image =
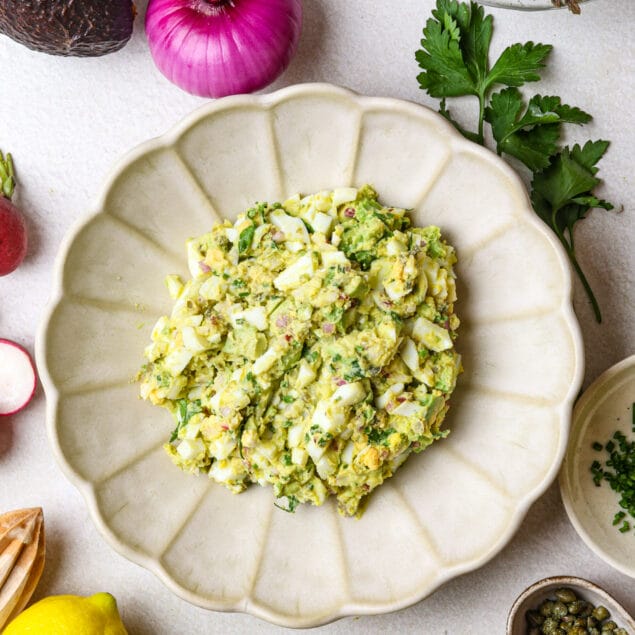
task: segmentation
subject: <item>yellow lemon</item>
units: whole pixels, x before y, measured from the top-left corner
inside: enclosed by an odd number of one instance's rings
[[[98,593],[89,597],[83,597],[71,595],[51,596],[36,603],[23,612],[7,626],[2,635],[127,635],[127,631],[120,619],[115,598],[110,593]]]

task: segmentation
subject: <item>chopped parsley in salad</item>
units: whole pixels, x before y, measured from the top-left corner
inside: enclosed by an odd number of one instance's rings
[[[186,282],[173,275],[167,278],[168,289],[175,302],[171,315],[159,318],[144,356],[148,358],[139,375],[141,397],[170,410],[177,424],[165,448],[176,465],[188,472],[205,473],[237,494],[251,483],[271,485],[284,510],[293,511],[299,503],[323,504],[332,493],[343,515],[359,515],[368,494],[394,473],[412,452],[419,452],[449,433],[441,427],[462,364],[454,346],[459,320],[454,313],[456,251],[443,240],[438,227],[413,228],[405,209],[383,206],[370,185],[359,189],[346,187],[276,203],[258,203],[231,222],[226,220],[186,244],[191,279]]]

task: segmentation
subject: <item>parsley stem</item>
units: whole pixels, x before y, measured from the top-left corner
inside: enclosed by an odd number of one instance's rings
[[[573,249],[564,236],[561,231],[559,231],[554,222],[554,229],[557,236],[564,247],[570,262],[579,278],[591,303],[597,323],[602,323],[602,318],[600,308],[589,282],[588,281],[577,260],[575,253]]]
[[[592,305],[596,321],[600,324],[602,321],[602,315],[599,306],[592,289],[573,252],[574,251],[567,251],[570,261],[576,272]]]
[[[479,113],[478,136],[478,143],[484,146],[484,123],[485,101],[485,95],[480,91],[478,95],[479,103]]]

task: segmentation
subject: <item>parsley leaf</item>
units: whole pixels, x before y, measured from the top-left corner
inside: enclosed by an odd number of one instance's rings
[[[423,32],[425,38],[421,41],[422,49],[416,52],[416,59],[424,70],[418,77],[421,88],[426,90],[432,97],[444,97],[471,94],[476,95],[477,91],[472,78],[464,62],[462,53],[459,47],[460,37],[458,26],[449,14],[445,13],[443,22],[433,19],[429,19]]]
[[[274,502],[274,506],[286,512],[290,513],[294,513],[296,509],[300,502],[296,496],[292,495],[287,495],[287,507],[284,507]]]
[[[369,443],[376,445],[387,445],[387,441],[388,437],[395,433],[395,429],[391,427],[384,429],[369,426],[365,430]]]
[[[571,151],[572,158],[581,165],[585,167],[594,175],[596,174],[599,168],[597,168],[596,164],[602,157],[605,153],[608,147],[610,142],[602,140],[600,140],[593,142],[589,141],[582,147],[576,144]]]
[[[491,124],[493,136],[497,143],[498,154],[506,153],[519,159],[532,171],[541,170],[549,165],[550,157],[558,152],[557,143],[560,136],[560,123],[587,123],[592,117],[578,108],[562,104],[560,97],[535,95],[530,100],[526,107],[520,91],[513,86],[492,95],[489,106],[485,109],[485,120]]]
[[[532,183],[532,187],[535,194],[535,210],[544,220],[548,220],[575,197],[583,195],[595,187],[600,182],[586,166],[577,161],[572,155],[568,148],[564,148],[559,154],[554,157],[551,166],[535,175]]]
[[[242,230],[239,236],[239,240],[238,247],[239,254],[241,254],[248,250],[251,246],[253,238],[255,231],[255,226],[252,224]]]
[[[486,88],[499,84],[514,87],[522,86],[524,83],[536,81],[540,79],[539,71],[546,66],[544,61],[548,56],[552,49],[551,45],[536,44],[530,41],[524,44],[517,43],[505,49],[493,66],[486,79]]]
[[[349,366],[349,370],[344,375],[344,379],[348,382],[353,382],[362,379],[366,376],[363,369],[362,369],[359,361],[356,357],[350,360]]]
[[[604,154],[609,144],[606,140],[588,141],[583,147],[576,144],[573,148],[566,147],[553,157],[550,165],[545,169],[535,174],[532,183],[531,199],[536,213],[551,227],[562,244],[591,302],[597,322],[601,322],[601,311],[589,283],[576,259],[573,231],[576,222],[585,218],[586,214],[593,208],[608,210],[614,209],[612,204],[596,197],[590,192],[601,182],[595,175],[598,170],[596,164]]]
[[[191,417],[195,414],[202,412],[201,404],[200,400],[189,401],[186,399],[180,399],[176,401],[177,407],[175,413],[174,412],[177,424],[171,434],[170,443],[174,442],[178,437],[180,431],[189,421]]]

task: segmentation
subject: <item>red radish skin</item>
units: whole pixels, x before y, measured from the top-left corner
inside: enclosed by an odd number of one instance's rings
[[[24,220],[21,213],[15,205],[8,199],[4,197],[0,197],[0,276],[4,276],[9,274],[15,270],[23,261],[27,252],[27,232]]]
[[[0,338],[0,417],[16,414],[28,405],[35,393],[37,382],[36,370],[31,357],[25,349],[15,342]]]
[[[14,166],[11,154],[7,153],[6,158],[0,150],[0,276],[7,275],[16,269],[25,258],[27,250],[27,232],[25,223],[21,212],[11,201],[16,184]]]

